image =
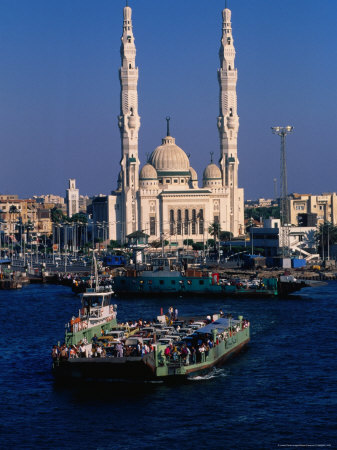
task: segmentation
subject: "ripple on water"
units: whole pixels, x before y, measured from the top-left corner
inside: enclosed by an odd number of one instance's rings
[[[337,405],[337,386],[335,381],[337,370],[335,320],[337,282],[332,282],[325,286],[307,290],[302,298],[257,300],[247,299],[136,299],[118,300],[119,320],[155,317],[162,306],[166,311],[173,303],[183,315],[198,315],[217,311],[222,308],[236,316],[242,313],[252,323],[252,339],[247,349],[223,367],[203,377],[196,377],[187,383],[175,385],[155,384],[90,384],[61,387],[54,384],[50,371],[50,349],[52,344],[63,338],[64,325],[79,308],[79,300],[67,288],[60,286],[28,286],[19,291],[0,292],[0,327],[5,338],[0,358],[0,433],[6,448],[79,448],[121,449],[170,447],[181,448],[183,442],[185,448],[222,448],[269,449],[281,444],[325,443],[336,447],[337,439],[335,425]]]

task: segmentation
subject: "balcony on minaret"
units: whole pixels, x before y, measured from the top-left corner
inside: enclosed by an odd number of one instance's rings
[[[231,155],[232,156],[228,157],[227,162],[228,160],[228,164],[235,164],[235,158]]]

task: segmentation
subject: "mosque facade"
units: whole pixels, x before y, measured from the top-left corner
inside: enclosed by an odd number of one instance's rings
[[[227,8],[222,11],[222,34],[220,50],[220,67],[217,71],[220,91],[219,100],[219,115],[217,119],[217,125],[220,141],[220,152],[219,165],[212,161],[204,170],[200,186],[197,173],[190,165],[189,158],[183,149],[177,145],[175,138],[171,136],[169,118],[167,118],[167,132],[160,145],[152,151],[145,165],[141,168],[138,153],[138,136],[140,128],[140,117],[138,113],[138,67],[136,67],[136,50],[132,22],[132,9],[127,5],[124,10],[121,50],[121,67],[119,73],[121,89],[120,112],[118,122],[121,138],[121,156],[117,190],[105,199],[98,202],[96,209],[96,220],[104,218],[109,225],[109,238],[123,242],[130,233],[137,231],[142,231],[149,235],[149,241],[164,239],[179,246],[186,239],[191,239],[195,242],[201,242],[208,238],[208,229],[214,223],[219,223],[222,231],[231,231],[235,237],[243,233],[244,215],[244,190],[238,187],[238,168],[237,141],[239,125],[236,90],[237,78],[237,70],[235,66],[235,52],[231,24],[231,11]]]

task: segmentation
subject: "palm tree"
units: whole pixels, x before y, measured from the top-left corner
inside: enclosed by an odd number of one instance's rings
[[[209,227],[208,232],[209,230],[210,235],[214,237],[214,249],[216,252],[217,246],[217,241],[221,232],[221,227],[219,223],[217,222],[213,222]],[[218,262],[219,260],[220,253],[218,250]]]

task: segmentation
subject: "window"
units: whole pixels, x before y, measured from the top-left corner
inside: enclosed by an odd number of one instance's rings
[[[174,285],[175,285],[176,281],[175,283],[175,280],[171,280],[171,284]]]
[[[199,285],[204,285],[204,280],[199,280]]]
[[[171,209],[170,212],[170,235],[173,235],[174,233],[174,210]]]
[[[163,184],[163,180],[161,179],[159,179],[159,184]]]
[[[230,45],[231,43],[231,39],[229,36],[227,39],[227,44]]]
[[[184,183],[185,181],[185,179],[181,179],[181,183]]]
[[[159,284],[162,285],[164,284],[164,280],[159,280]]]
[[[152,236],[156,234],[156,228],[155,217],[150,217],[150,235]]]
[[[166,179],[166,183],[168,184],[172,181],[170,179]]]
[[[203,234],[204,232],[204,224],[203,209],[200,209],[199,212],[199,234]]]
[[[192,211],[192,234],[196,234],[196,211],[194,208]]]
[[[189,213],[188,209],[185,209],[184,226],[184,234],[187,235],[188,235],[188,227],[189,217]]]
[[[214,219],[214,223],[217,223],[218,225],[219,221],[219,216],[216,216],[215,214]]]
[[[182,218],[181,211],[180,208],[177,212],[177,234],[180,235],[182,234]]]
[[[178,183],[178,179],[174,179],[174,183]]]

